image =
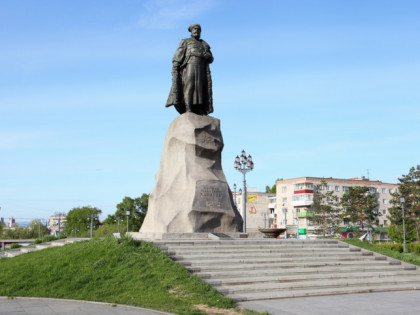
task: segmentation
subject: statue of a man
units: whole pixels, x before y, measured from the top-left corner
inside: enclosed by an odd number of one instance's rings
[[[192,112],[199,115],[207,115],[213,112],[212,89],[212,82],[209,64],[213,62],[213,57],[208,44],[200,38],[201,32],[201,26],[198,24],[191,24],[188,29],[191,33],[191,37],[186,39],[182,39],[179,48],[177,49],[173,58],[172,77],[172,87],[165,107],[174,106],[180,114],[187,112]]]

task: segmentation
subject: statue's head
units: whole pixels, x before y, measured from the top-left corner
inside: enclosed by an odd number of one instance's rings
[[[196,38],[199,39],[201,34],[201,28],[200,24],[193,24],[189,26],[188,31],[191,32],[191,36]]]

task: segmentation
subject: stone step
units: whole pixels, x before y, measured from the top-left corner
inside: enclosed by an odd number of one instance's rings
[[[36,251],[56,246],[62,246],[76,242],[87,240],[90,240],[87,238],[72,238],[68,239],[65,239],[53,241],[49,242],[26,246],[11,250],[4,251],[4,255],[0,257],[10,258],[18,256],[18,255],[34,251]]]
[[[41,250],[34,245],[30,245],[28,246],[27,246],[19,248],[22,253],[26,253],[34,251]]]
[[[255,264],[249,263],[225,264],[215,264],[215,263],[207,265],[197,264],[193,264],[185,267],[192,272],[201,272],[210,271],[227,270],[231,271],[236,270],[243,270],[243,271],[260,269],[265,270],[263,269],[272,270],[278,268],[286,268],[290,269],[299,268],[321,268],[337,266],[350,266],[359,265],[362,263],[358,261],[338,262],[340,261],[332,262],[322,262],[306,262],[284,263],[269,263],[263,264],[259,263]],[[381,261],[371,260],[362,261],[364,266],[381,266],[389,264],[401,264],[401,262]]]
[[[203,279],[213,287],[217,289],[220,286],[226,286],[230,287],[253,284],[286,283],[305,281],[335,280],[340,279],[384,279],[388,277],[420,277],[420,273],[414,271],[412,272],[407,272],[401,269],[395,270],[390,271],[370,272],[351,272],[345,273],[341,272],[337,273],[321,274],[288,275],[268,275],[256,277],[249,276],[247,277],[235,278]]]
[[[17,248],[17,249],[8,250],[5,252],[5,256],[10,258],[18,256],[22,254],[21,250],[19,249],[21,248]]]
[[[203,279],[216,279],[214,280],[223,279],[232,279],[256,277],[278,277],[276,276],[282,277],[302,275],[307,276],[319,274],[327,278],[327,274],[335,274],[340,273],[347,274],[363,272],[393,272],[402,270],[400,265],[390,265],[368,266],[361,265],[359,266],[353,266],[349,267],[345,266],[331,267],[326,267],[322,269],[301,268],[285,269],[275,269],[247,270],[245,274],[243,270],[227,271],[197,272],[196,275]],[[412,269],[409,271],[413,271],[417,269]]]
[[[233,250],[231,249],[240,250],[246,250],[269,249],[273,250],[276,249],[280,250],[293,249],[308,249],[343,248],[347,248],[351,247],[347,244],[313,244],[309,246],[306,244],[279,244],[274,243],[270,244],[249,244],[237,245],[233,244],[229,245],[225,244],[211,244],[203,245],[197,244],[193,245],[175,244],[154,244],[155,246],[165,250],[171,249],[178,250],[176,249],[183,250]]]
[[[216,249],[208,250],[202,248],[198,249],[191,250],[187,249],[171,249],[166,250],[169,255],[209,255],[210,252],[213,255],[233,254],[238,255],[238,254],[245,255],[252,255],[277,254],[291,254],[310,255],[320,253],[326,253],[335,254],[346,253],[361,252],[360,248],[356,249],[342,248],[330,248],[324,249],[320,248],[314,249],[307,248],[297,249],[279,249],[281,250],[273,249],[239,249],[241,250],[233,249],[224,249],[220,250]]]
[[[348,246],[348,244],[343,243],[336,240],[289,240],[267,239],[244,240],[240,239],[233,240],[220,240],[216,241],[210,240],[200,240],[182,241],[178,240],[170,241],[166,240],[162,241],[155,241],[151,243],[156,247],[165,246],[220,246],[218,245],[227,246],[240,246],[261,245],[266,246],[270,245],[293,246],[301,245],[306,246],[314,246],[326,244],[333,244],[343,246]]]
[[[209,260],[213,261],[226,260],[232,259],[235,260],[240,260],[253,259],[264,260],[287,259],[291,259],[295,258],[298,260],[306,259],[311,257],[313,258],[315,257],[325,259],[331,259],[335,258],[339,259],[352,257],[357,258],[362,258],[368,256],[373,258],[373,252],[356,252],[352,253],[348,252],[338,252],[334,253],[326,252],[317,252],[315,253],[311,253],[310,255],[306,253],[274,253],[262,255],[254,254],[243,254],[239,253],[221,254],[217,253],[210,255],[212,256],[201,254],[194,255],[196,254],[169,255],[173,260],[180,261],[190,261]]]
[[[222,286],[217,288],[220,293],[229,296],[233,294],[254,293],[259,293],[267,291],[285,291],[294,290],[292,291],[303,290],[334,288],[353,287],[366,286],[387,285],[410,284],[416,284],[420,285],[420,277],[397,277],[376,278],[356,279],[331,279],[314,281],[287,282],[254,284],[231,286]]]
[[[352,287],[327,288],[315,289],[283,291],[272,291],[243,294],[231,294],[227,296],[237,302],[244,301],[275,299],[316,296],[335,295],[343,294],[366,293],[396,291],[416,290],[420,290],[420,284],[416,283],[403,283],[405,284],[385,285],[375,285]],[[344,304],[343,307],[347,307]]]
[[[299,296],[338,294],[379,290],[398,290],[410,288],[420,288],[420,273],[415,266],[393,259],[334,240],[298,240],[294,241],[284,240],[241,240],[209,241],[205,240],[184,242],[180,241],[171,241],[155,242],[155,245],[167,251],[170,257],[207,282],[222,293],[238,301]]]
[[[360,264],[365,262],[378,261],[384,261],[381,259],[377,259],[373,256],[368,256],[361,255],[357,256],[317,256],[309,257],[305,256],[299,257],[275,257],[269,258],[265,257],[247,258],[248,257],[240,258],[224,258],[214,259],[211,257],[205,257],[202,259],[192,259],[192,258],[183,260],[175,259],[173,260],[185,266],[200,266],[204,267],[211,266],[227,267],[232,266],[242,266],[252,264],[260,264],[266,267],[272,264],[285,264],[284,267],[289,264],[316,264],[324,262],[333,263],[337,263],[337,262],[345,264],[346,262]],[[203,260],[205,258],[208,260]]]

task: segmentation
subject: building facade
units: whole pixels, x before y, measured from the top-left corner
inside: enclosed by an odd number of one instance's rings
[[[328,191],[333,191],[337,197],[341,197],[348,189],[348,187],[359,186],[364,186],[369,188],[371,193],[375,193],[379,206],[379,212],[382,214],[376,218],[376,225],[385,228],[389,225],[390,221],[388,217],[389,213],[391,194],[398,191],[398,185],[379,181],[372,181],[365,178],[338,179],[336,178],[300,177],[291,179],[279,180],[276,183],[276,204],[273,221],[273,227],[283,228],[287,227],[288,233],[292,235],[298,233],[303,238],[314,233],[316,227],[312,225],[310,219],[313,215],[311,209],[315,186],[321,184],[322,179],[327,182],[327,187],[324,188]],[[345,227],[349,225],[349,221],[343,220],[341,226]]]
[[[53,235],[57,236],[58,235],[61,233],[66,222],[66,214],[64,213],[58,213],[54,215],[49,217],[48,224],[48,229],[50,230],[50,234]]]
[[[258,229],[263,228],[273,227],[273,221],[275,209],[275,194],[271,194],[259,192],[255,189],[251,188],[248,188],[247,196],[246,209],[246,231],[251,233],[254,232],[258,232]],[[237,192],[233,192],[234,202],[236,202],[237,208],[243,218],[243,203],[244,193],[240,194]]]

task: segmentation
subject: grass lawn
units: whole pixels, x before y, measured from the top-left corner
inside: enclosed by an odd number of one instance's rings
[[[418,255],[413,253],[407,254],[397,252],[399,251],[392,250],[381,245],[370,244],[367,242],[363,242],[357,239],[342,239],[340,240],[349,244],[353,245],[372,251],[385,255],[389,257],[393,258],[410,263],[415,265],[420,266],[420,255]]]
[[[0,296],[23,296],[61,298],[81,300],[97,301],[146,307],[179,314],[259,314],[254,312],[237,309],[233,300],[224,297],[196,276],[191,276],[185,268],[173,262],[165,253],[146,242],[125,239],[117,240],[111,237],[103,239],[96,239],[43,250],[29,253],[8,259],[0,259]],[[200,307],[208,311],[199,310]]]

